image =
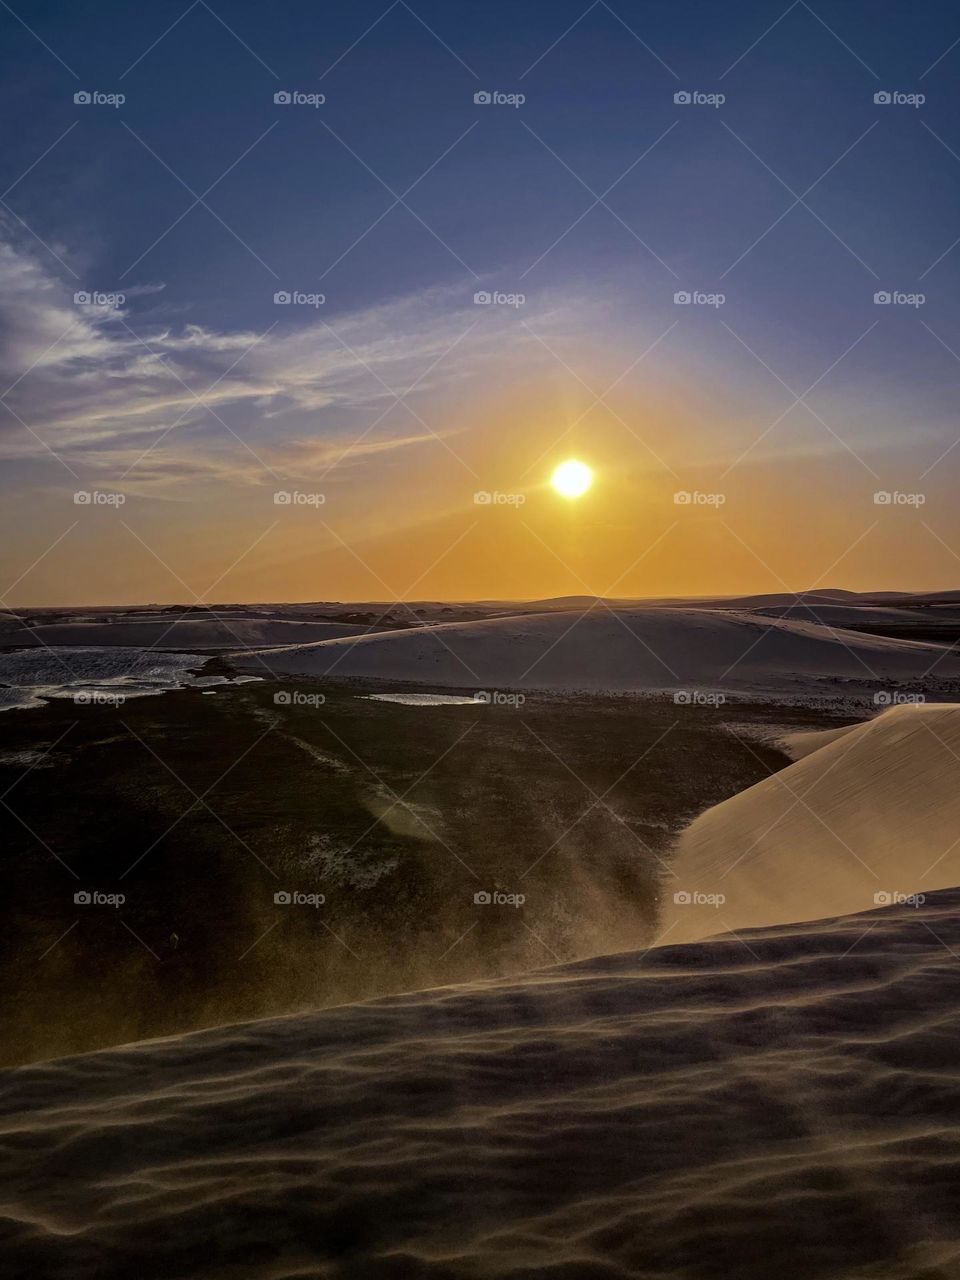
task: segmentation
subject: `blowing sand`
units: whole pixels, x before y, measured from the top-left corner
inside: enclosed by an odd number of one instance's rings
[[[311,1016],[272,1020],[9,1071],[0,1077],[6,1275],[58,1280],[335,1277],[339,1280],[556,1278],[560,1280],[731,1280],[945,1280],[958,1274],[960,983],[960,892],[933,896],[921,911],[903,907],[837,920],[587,961],[508,980],[386,999]]]

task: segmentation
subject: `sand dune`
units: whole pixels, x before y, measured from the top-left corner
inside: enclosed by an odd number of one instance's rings
[[[264,1021],[0,1073],[5,1274],[49,1280],[222,1279],[453,1280],[694,1280],[946,1280],[960,1272],[958,1228],[960,1001],[960,891],[935,896],[920,910],[892,907],[867,915],[586,961],[507,980],[391,998],[314,1015]]]
[[[959,593],[943,592],[935,597],[892,592],[862,594],[833,588],[795,593],[779,592],[737,597],[698,598],[686,597],[620,598],[583,595],[530,600],[318,602],[210,606],[209,613],[189,606],[67,609],[40,608],[19,612],[0,610],[0,644],[31,644],[41,640],[52,645],[155,644],[161,635],[163,647],[203,648],[304,643],[410,624],[427,625],[552,614],[574,615],[589,610],[710,610],[824,622],[831,625],[935,622],[960,616],[952,603]]]
[[[771,592],[740,596],[724,596],[705,598],[698,601],[677,600],[677,604],[686,603],[698,604],[702,607],[748,610],[752,611],[764,608],[783,607],[792,607],[802,604],[813,606],[820,605],[824,606],[846,601],[853,603],[862,598],[858,593],[837,589],[823,589],[796,592]]]
[[[887,679],[918,679],[935,666],[940,675],[960,672],[960,660],[941,646],[833,631],[816,623],[759,618],[748,613],[700,609],[635,608],[612,611],[602,608],[575,614],[549,613],[467,622],[272,650],[262,655],[267,667],[279,675],[297,674],[345,679],[388,680],[485,688],[527,688],[616,691],[725,685],[775,690],[834,677],[860,680],[868,687]],[[235,660],[242,665],[262,662],[241,653]]]
[[[787,768],[699,816],[681,836],[673,866],[677,879],[666,886],[663,921],[670,942],[782,921],[811,920],[833,913],[863,910],[899,895],[922,894],[960,883],[960,706],[956,705],[898,706],[862,725],[811,735],[814,749]],[[706,897],[702,903],[673,900],[676,893]],[[793,749],[803,752],[801,736],[792,739]]]

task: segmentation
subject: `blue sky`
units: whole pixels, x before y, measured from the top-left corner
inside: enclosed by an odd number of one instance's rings
[[[4,116],[17,122],[2,143],[2,331],[0,445],[12,510],[37,512],[25,552],[41,552],[57,529],[55,499],[83,484],[122,488],[159,522],[151,503],[229,503],[231,490],[311,480],[361,436],[333,478],[378,501],[386,466],[476,436],[467,471],[484,483],[485,397],[533,396],[537,377],[559,425],[617,379],[618,415],[647,443],[643,405],[677,403],[677,426],[653,428],[654,452],[675,478],[759,462],[816,456],[874,486],[949,490],[960,448],[943,456],[957,436],[960,131],[956,130],[960,19],[948,4],[462,3],[205,4],[36,4],[1,10]],[[397,504],[397,526],[456,507],[463,485],[432,511],[435,475]],[[475,307],[476,290],[524,294],[523,307]],[[621,463],[640,470],[660,465],[630,434]],[[123,306],[76,307],[76,292],[123,293]],[[274,304],[279,290],[325,295],[322,307]],[[675,304],[678,290],[724,295],[723,306]],[[279,90],[325,95],[323,106],[274,103]],[[474,103],[479,90],[524,95],[523,105]],[[875,305],[878,290],[925,297],[921,305]],[[125,95],[122,105],[74,103],[77,91]],[[923,104],[874,102],[878,91],[925,96]],[[721,105],[675,102],[677,92],[725,96]],[[956,568],[933,546],[942,579]],[[775,419],[814,383],[808,402]]]

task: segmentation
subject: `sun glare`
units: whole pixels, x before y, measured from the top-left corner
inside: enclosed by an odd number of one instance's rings
[[[562,496],[569,499],[579,498],[590,487],[593,477],[591,469],[584,463],[575,459],[569,459],[559,464],[554,471],[551,478],[551,483],[556,492]]]

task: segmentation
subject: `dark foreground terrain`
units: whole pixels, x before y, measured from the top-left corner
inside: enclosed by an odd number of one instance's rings
[[[301,681],[171,693],[105,708],[62,702],[0,716],[0,770],[5,882],[0,968],[4,1063],[37,1060],[201,1027],[444,983],[513,973],[562,960],[642,945],[656,936],[656,900],[673,834],[690,817],[783,765],[784,757],[756,743],[749,749],[722,728],[725,721],[823,723],[814,713],[765,708],[676,706],[672,701],[528,696],[524,706],[412,707],[368,700],[353,691]]]

